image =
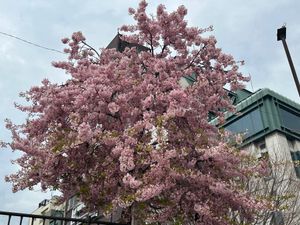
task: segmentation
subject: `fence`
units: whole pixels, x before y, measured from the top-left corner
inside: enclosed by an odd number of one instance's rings
[[[7,219],[7,225],[129,225],[127,224],[117,223],[102,221],[97,218],[92,218],[90,217],[86,219],[80,219],[61,217],[48,216],[40,215],[29,214],[12,212],[0,211],[0,216],[2,217],[6,217]]]

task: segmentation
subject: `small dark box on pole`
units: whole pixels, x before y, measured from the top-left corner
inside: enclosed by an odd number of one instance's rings
[[[282,27],[278,29],[277,30],[277,41],[281,41],[280,40],[286,39],[286,27],[282,26],[284,27]]]

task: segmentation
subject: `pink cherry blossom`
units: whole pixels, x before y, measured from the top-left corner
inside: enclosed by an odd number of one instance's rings
[[[116,103],[112,102],[113,103],[109,103],[108,106],[109,111],[113,114],[114,114],[120,110],[120,108]]]
[[[263,205],[260,200],[243,190],[242,183],[246,177],[263,173],[264,165],[250,160],[247,154],[238,151],[227,142],[228,138],[207,120],[209,113],[214,113],[223,119],[225,110],[231,111],[235,110],[223,86],[228,85],[234,90],[241,87],[249,79],[239,72],[239,66],[232,56],[224,53],[216,45],[216,38],[203,33],[211,31],[212,27],[205,28],[189,27],[185,18],[188,9],[181,5],[176,11],[169,13],[163,4],[158,6],[156,15],[147,15],[147,2],[142,0],[137,9],[128,9],[136,24],[121,26],[122,40],[146,46],[148,50],[140,52],[137,48],[126,48],[122,53],[112,49],[102,49],[100,53],[90,49],[85,42],[85,38],[81,32],[75,32],[70,39],[63,39],[69,56],[66,61],[53,63],[54,66],[63,70],[69,75],[69,79],[61,85],[45,80],[41,84],[20,95],[30,102],[24,106],[16,104],[17,108],[29,115],[22,125],[16,125],[8,119],[6,127],[12,132],[12,141],[8,143],[0,143],[24,154],[14,162],[21,168],[17,173],[7,176],[6,180],[12,183],[14,192],[41,184],[43,190],[50,189],[60,190],[63,200],[76,194],[91,212],[106,211],[109,205],[112,211],[122,206],[124,221],[130,220],[131,208],[138,212],[135,216],[137,220],[168,224],[172,221],[179,221],[183,224],[230,225],[229,213],[235,211],[248,222]],[[181,78],[192,75],[195,81],[191,86],[181,87]],[[243,167],[243,162],[247,162],[248,167]]]

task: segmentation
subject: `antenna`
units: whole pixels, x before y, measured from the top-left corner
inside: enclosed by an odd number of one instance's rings
[[[254,91],[252,80],[252,77],[250,73],[249,74],[250,79],[250,83],[251,87],[253,93]]]

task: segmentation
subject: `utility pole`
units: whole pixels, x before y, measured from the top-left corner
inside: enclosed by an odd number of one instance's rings
[[[298,78],[293,63],[288,47],[286,41],[286,27],[284,26],[278,29],[277,30],[277,41],[279,41],[281,40],[283,44],[288,60],[291,70],[294,80],[295,84],[297,88],[299,97],[300,97],[300,86]]]

